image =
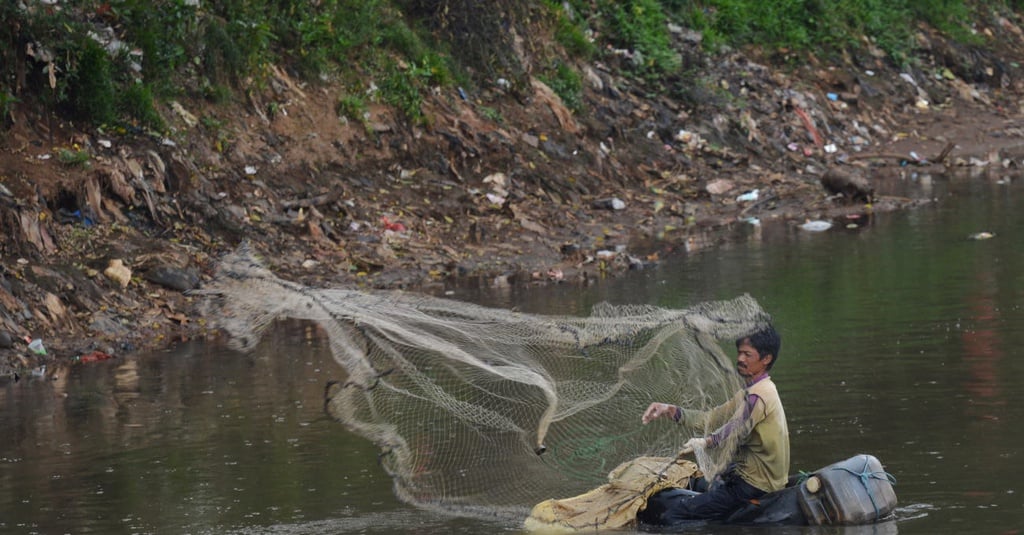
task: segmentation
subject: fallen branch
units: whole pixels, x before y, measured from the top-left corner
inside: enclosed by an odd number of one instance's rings
[[[333,191],[320,195],[303,199],[299,199],[285,200],[280,203],[281,207],[285,209],[306,208],[324,205],[336,201],[340,195],[340,191]]]
[[[793,109],[803,123],[805,127],[812,136],[814,142],[817,147],[820,148],[824,146],[824,142],[823,138],[819,132],[810,116],[802,109],[794,105]]]
[[[738,217],[742,217],[755,208],[765,205],[774,200],[778,197],[775,194],[769,193],[759,200],[749,205],[744,208],[739,212]]]
[[[869,154],[865,153],[848,156],[848,160],[859,160],[879,158],[884,159],[894,159],[908,164],[919,165],[928,165],[934,163],[943,163],[955,147],[955,143],[949,141],[938,155],[933,158],[923,158],[915,159],[907,155],[892,153],[873,153]]]

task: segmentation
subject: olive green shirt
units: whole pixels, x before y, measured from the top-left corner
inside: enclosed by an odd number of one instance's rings
[[[690,411],[683,411],[686,420],[691,423],[715,421],[724,414],[740,415],[714,431],[708,438],[710,449],[728,440],[732,443],[732,433],[739,433],[736,451],[732,458],[736,471],[747,483],[767,493],[785,488],[789,476],[790,462],[790,448],[788,430],[784,409],[776,387],[769,377],[765,376],[740,392],[724,404],[706,413],[694,413]],[[740,409],[741,404],[746,405],[745,409]]]

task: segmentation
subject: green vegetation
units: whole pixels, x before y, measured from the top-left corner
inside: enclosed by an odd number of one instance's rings
[[[106,51],[97,42],[85,38],[77,67],[73,72],[70,81],[71,103],[74,114],[85,121],[97,124],[105,123],[114,119],[114,101],[115,97],[111,65]]]
[[[87,166],[90,160],[90,155],[88,151],[76,147],[71,149],[64,148],[58,149],[58,160],[63,164],[69,166]]]
[[[13,120],[12,116],[14,105],[20,100],[11,94],[5,91],[0,91],[0,129],[6,128],[8,125],[8,120]]]
[[[665,1],[666,9],[686,25],[702,31],[711,44],[738,46],[755,44],[772,48],[836,54],[840,51],[861,48],[866,39],[887,53],[898,63],[908,61],[914,46],[913,34],[919,21],[923,21],[961,41],[971,41],[969,26],[975,8],[994,9],[1010,7],[1000,2],[970,2],[962,0],[780,0],[769,2],[754,0],[707,0],[700,2],[684,0]]]
[[[535,74],[547,82],[574,111],[582,109],[582,86],[577,62],[597,59],[624,58],[614,64],[657,86],[669,87],[700,78],[687,58],[694,46],[684,47],[679,31],[699,31],[704,49],[753,46],[790,53],[794,60],[807,53],[836,58],[870,45],[884,51],[895,64],[913,62],[917,24],[923,21],[960,42],[983,47],[985,38],[971,31],[972,21],[987,19],[1002,11],[1024,8],[1024,0],[988,2],[958,0],[496,0],[487,3],[464,0],[234,0],[199,2],[193,0],[69,0],[53,4],[38,2],[1,2],[0,12],[0,114],[7,122],[15,105],[41,105],[86,124],[132,124],[159,131],[166,127],[158,112],[161,100],[190,95],[224,103],[243,90],[263,87],[273,63],[312,83],[360,80],[379,89],[366,97],[396,107],[412,122],[428,122],[422,111],[423,96],[437,86],[492,84],[502,78],[513,95],[529,93],[529,75],[520,50],[526,50],[532,64],[542,66]],[[339,112],[352,117],[355,102],[339,105]],[[559,47],[548,46],[551,37]]]
[[[365,100],[355,95],[345,95],[339,101],[336,107],[336,111],[338,115],[363,126],[369,131],[369,126],[367,118],[367,113],[368,109]]]
[[[155,108],[153,92],[150,87],[141,83],[135,83],[122,88],[120,96],[119,108],[124,115],[140,125],[159,132],[166,127],[162,118]]]
[[[0,30],[0,83],[5,117],[19,94],[51,95],[44,104],[86,124],[133,123],[155,130],[166,128],[157,111],[157,101],[186,94],[225,103],[238,90],[263,83],[269,64],[283,63],[308,81],[326,81],[337,75],[358,75],[377,80],[380,100],[396,106],[415,122],[424,120],[420,107],[421,96],[430,86],[452,83],[451,65],[435,47],[428,46],[392,2],[383,0],[323,0],[313,3],[302,0],[230,0],[210,3],[185,0],[72,0],[51,6],[29,1],[24,9],[15,2],[2,2],[0,13],[6,24]],[[47,77],[49,63],[53,63],[55,79]],[[18,53],[28,45],[31,51],[26,57]]]
[[[551,88],[562,100],[565,105],[574,112],[580,111],[583,105],[582,94],[582,80],[579,74],[575,70],[560,62],[551,70],[550,74],[542,74],[538,77]]]

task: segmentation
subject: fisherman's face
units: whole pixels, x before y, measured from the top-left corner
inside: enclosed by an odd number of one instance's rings
[[[768,364],[775,358],[771,355],[766,355],[762,358],[760,354],[749,342],[749,340],[744,340],[739,345],[737,349],[737,369],[739,373],[748,383],[758,378],[766,372]]]

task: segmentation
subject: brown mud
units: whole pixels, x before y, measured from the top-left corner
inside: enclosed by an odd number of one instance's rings
[[[697,248],[712,247],[750,219],[796,225],[810,219],[846,219],[945,200],[891,195],[910,174],[945,173],[951,168],[971,168],[981,181],[1013,175],[1024,155],[1022,32],[1015,21],[1001,19],[980,30],[999,50],[962,47],[921,31],[916,67],[900,70],[872,50],[834,66],[815,60],[753,50],[704,57],[692,43],[683,56],[702,73],[702,81],[678,79],[677,100],[650,91],[609,63],[584,64],[584,109],[572,114],[544,84],[535,81],[528,98],[506,94],[498,82],[474,91],[438,90],[425,104],[426,125],[412,126],[392,109],[374,106],[362,124],[338,117],[336,87],[303,84],[277,69],[265,83],[251,85],[243,103],[214,106],[200,99],[160,104],[172,128],[168,135],[79,129],[28,104],[15,110],[0,143],[0,344],[0,376],[8,378],[163,346],[208,333],[195,298],[185,293],[211,278],[219,256],[247,240],[282,277],[311,285],[409,289],[434,293],[469,279],[489,284],[582,284]],[[48,352],[40,356],[27,347],[30,340],[41,338]],[[736,200],[756,188],[757,200]]]

